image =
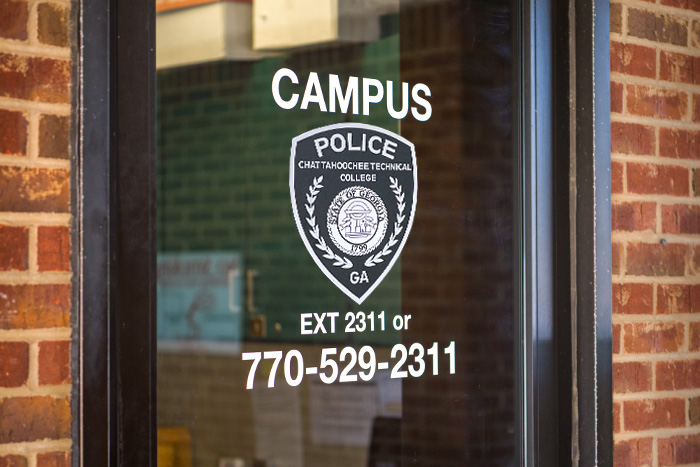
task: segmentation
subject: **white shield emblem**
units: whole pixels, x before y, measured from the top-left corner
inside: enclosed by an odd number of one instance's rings
[[[308,251],[323,273],[341,290],[360,305],[381,282],[398,258],[410,231],[415,213],[417,194],[417,171],[414,145],[400,136],[376,126],[356,123],[344,123],[319,128],[305,133],[293,139],[290,162],[290,189],[293,212],[300,235]]]

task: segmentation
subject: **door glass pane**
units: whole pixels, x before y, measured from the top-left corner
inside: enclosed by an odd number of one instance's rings
[[[378,466],[514,466],[517,439],[514,404],[516,388],[514,270],[514,182],[519,171],[514,161],[514,4],[508,1],[376,0],[274,0],[224,1],[157,0],[158,276],[158,466],[279,467]]]

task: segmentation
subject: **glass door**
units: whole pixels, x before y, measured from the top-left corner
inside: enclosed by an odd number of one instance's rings
[[[516,2],[487,0],[320,0],[297,2],[283,0],[219,1],[157,0],[157,18],[158,466],[211,467],[515,466],[520,435],[516,420],[518,315],[515,237],[519,204],[515,185],[520,173],[516,126]]]

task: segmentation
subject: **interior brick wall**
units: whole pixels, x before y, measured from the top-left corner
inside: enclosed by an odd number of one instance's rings
[[[70,115],[71,49],[69,29],[70,0],[0,0],[0,467],[66,467],[70,465],[71,435],[70,301],[71,289],[70,240]]]
[[[700,465],[700,0],[614,0],[611,4],[611,93],[612,173],[614,384],[614,414],[615,466],[655,466]]]

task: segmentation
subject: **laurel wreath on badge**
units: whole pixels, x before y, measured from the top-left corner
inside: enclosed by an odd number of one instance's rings
[[[369,257],[364,264],[367,267],[372,267],[385,260],[381,257],[391,254],[393,248],[398,241],[397,237],[402,231],[404,227],[401,225],[405,219],[405,215],[403,213],[405,208],[404,195],[402,188],[397,179],[393,177],[389,177],[390,183],[390,187],[395,195],[397,202],[397,210],[398,212],[393,231],[387,243],[381,251]]]
[[[320,176],[313,179],[312,185],[309,186],[309,192],[306,196],[307,202],[305,206],[307,212],[309,216],[306,220],[310,228],[309,233],[316,241],[315,247],[324,252],[323,257],[334,261],[333,266],[340,267],[344,269],[349,269],[353,267],[353,262],[346,257],[342,257],[334,253],[332,249],[327,244],[325,240],[321,235],[314,215],[315,209],[315,202],[318,194],[323,187],[322,183],[324,176]]]

